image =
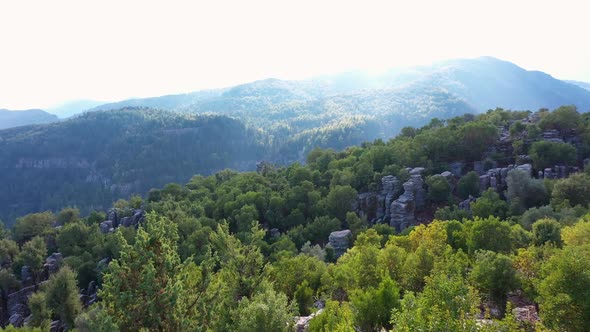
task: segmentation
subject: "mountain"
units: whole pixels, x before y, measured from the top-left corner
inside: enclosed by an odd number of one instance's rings
[[[105,104],[105,101],[87,100],[76,100],[72,101],[69,101],[57,106],[46,109],[49,112],[57,115],[61,118],[66,118],[83,112],[91,109],[97,106]]]
[[[590,90],[590,83],[586,82],[570,80],[569,80],[565,82],[576,85],[587,90]]]
[[[171,113],[166,111],[146,109],[124,109],[119,111],[89,112],[67,120],[50,124],[7,129],[0,132],[0,182],[3,188],[0,192],[0,219],[9,222],[15,217],[33,211],[53,210],[61,206],[78,206],[82,211],[109,206],[114,200],[136,193],[146,193],[151,187],[158,187],[170,182],[185,182],[196,173],[208,174],[227,168],[239,170],[254,169],[256,160],[263,157],[264,152],[259,134],[247,128],[239,121],[223,116],[213,116]]]
[[[286,113],[299,109],[306,103],[320,103],[327,100],[334,102],[336,96],[359,95],[376,91],[387,90],[390,96],[401,90],[405,96],[412,94],[423,95],[427,91],[443,91],[464,102],[480,113],[497,107],[534,110],[544,107],[553,109],[565,104],[573,104],[583,111],[590,110],[590,92],[577,85],[556,79],[548,74],[537,71],[528,71],[512,63],[491,57],[481,57],[473,59],[457,59],[438,62],[431,65],[390,70],[380,75],[370,75],[360,71],[324,76],[302,81],[287,81],[272,79],[258,81],[224,89],[194,92],[192,93],[122,101],[117,103],[98,106],[94,110],[101,110],[132,106],[154,107],[177,111],[194,112],[207,112],[242,115],[254,111],[262,112],[266,109],[280,109]]]
[[[15,110],[0,109],[0,130],[3,129],[20,126],[35,124],[40,124],[54,122],[58,120],[57,116],[38,109],[24,110],[17,111]]]

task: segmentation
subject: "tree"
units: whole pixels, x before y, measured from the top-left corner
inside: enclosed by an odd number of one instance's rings
[[[492,188],[488,188],[475,202],[471,202],[471,209],[473,216],[478,217],[485,218],[495,216],[500,218],[504,218],[508,209],[507,203],[501,199],[498,193]]]
[[[577,151],[575,147],[570,144],[566,143],[546,141],[538,141],[533,143],[529,150],[529,155],[533,162],[535,169],[542,170],[548,167],[552,167],[556,165],[571,165],[576,162],[577,155]]]
[[[144,329],[167,331],[193,330],[200,316],[195,311],[195,304],[200,295],[198,291],[187,291],[197,289],[201,278],[197,267],[188,260],[181,262],[177,252],[177,244],[178,237],[176,225],[165,218],[159,217],[154,213],[149,213],[146,217],[146,221],[138,230],[134,245],[129,245],[120,232],[116,233],[123,245],[119,259],[113,260],[103,278],[103,287],[99,293],[106,312],[122,330],[137,331]]]
[[[306,316],[310,314],[310,308],[313,303],[313,290],[309,286],[309,285],[306,279],[297,288],[294,294],[294,298],[297,304],[298,308],[298,313],[302,316]]]
[[[548,203],[549,197],[546,188],[543,183],[543,181],[531,178],[527,172],[518,169],[514,169],[509,172],[506,180],[507,184],[506,198],[510,203],[513,214],[520,214],[529,208],[546,204]]]
[[[426,182],[428,186],[428,198],[434,202],[440,203],[448,201],[451,191],[451,187],[447,180],[442,176],[432,176],[428,178]]]
[[[347,302],[327,301],[325,307],[322,312],[316,315],[309,323],[309,332],[355,332],[352,310]]]
[[[533,224],[533,240],[535,245],[539,246],[548,243],[560,247],[562,243],[561,234],[560,230],[561,226],[556,220],[550,219],[541,219]]]
[[[28,300],[28,304],[31,311],[32,316],[29,324],[34,327],[38,327],[44,330],[49,330],[50,325],[51,321],[51,311],[48,307],[45,292],[40,291],[32,294]]]
[[[52,224],[55,220],[55,216],[50,212],[45,212],[41,213],[37,213],[29,214],[23,217],[17,219],[13,229],[13,234],[15,241],[21,244],[31,239],[36,236],[41,236],[45,234],[50,229]]]
[[[577,110],[575,106],[571,105],[572,106],[562,106],[552,112],[548,113],[544,116],[542,118],[539,124],[540,127],[546,130],[549,129],[555,129],[559,130],[563,135],[572,129],[578,128],[582,122],[582,118],[580,114]]]
[[[357,196],[357,193],[355,189],[349,186],[336,186],[331,189],[326,198],[327,209],[331,215],[337,218],[342,221],[346,219],[346,213],[352,209],[352,205]]]
[[[395,282],[387,274],[383,279],[377,288],[371,288],[365,291],[359,290],[353,293],[351,299],[351,303],[353,308],[355,324],[362,331],[380,331],[384,328],[389,331],[392,327],[390,321],[392,309],[399,307],[399,289]]]
[[[582,173],[576,173],[567,178],[558,180],[555,184],[551,193],[552,199],[552,205],[560,207],[564,205],[574,206],[579,205],[586,207],[590,202],[590,184],[590,177]]]
[[[487,295],[489,299],[493,301],[501,308],[505,308],[508,291],[515,290],[518,285],[517,277],[510,258],[502,254],[487,250],[477,251],[474,265],[470,274],[470,278],[479,290]]]
[[[76,274],[68,266],[64,266],[55,274],[51,276],[45,287],[47,305],[52,311],[56,315],[69,327],[74,327],[74,322],[76,317],[81,311],[81,304],[79,299],[78,288],[76,280]]]
[[[18,254],[19,250],[17,243],[7,238],[2,238],[0,241],[0,265],[10,265]]]
[[[511,231],[510,225],[506,222],[501,222],[498,218],[490,217],[491,218],[484,219],[476,218],[470,228],[467,243],[469,248],[469,252],[473,253],[479,250],[488,250],[496,252],[509,253],[512,248],[510,235]]]
[[[245,332],[256,331],[267,331],[288,332],[292,330],[293,326],[293,317],[295,314],[294,306],[289,304],[287,298],[284,294],[275,292],[270,285],[263,285],[261,291],[254,295],[251,299],[247,298],[243,298],[238,305],[235,331]]]
[[[14,266],[18,268],[25,266],[29,266],[30,270],[33,275],[33,282],[37,282],[40,276],[46,256],[47,252],[45,241],[41,238],[37,236],[32,239],[23,245],[22,249],[17,258],[17,264]],[[14,271],[18,273],[21,271]]]
[[[460,178],[457,184],[457,191],[460,197],[465,199],[469,197],[470,195],[474,197],[478,195],[480,190],[479,185],[479,178],[476,172],[472,171]]]
[[[559,251],[543,264],[544,278],[539,278],[537,286],[539,291],[540,315],[544,324],[548,327],[556,330],[571,331],[588,331],[590,327],[590,246],[571,246]]]

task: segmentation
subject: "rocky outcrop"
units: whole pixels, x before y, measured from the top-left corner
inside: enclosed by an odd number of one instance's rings
[[[51,275],[57,272],[60,268],[63,262],[63,255],[60,253],[54,253],[47,257],[44,266],[45,279],[48,279],[50,275]]]
[[[382,177],[381,181],[381,192],[369,192],[358,194],[355,209],[359,216],[364,217],[370,222],[374,223],[383,221],[387,222],[389,220],[391,203],[399,196],[401,189],[400,182],[395,176],[390,175]]]
[[[404,192],[401,196],[392,203],[390,207],[390,225],[398,231],[401,231],[411,225],[415,222],[415,210],[424,206],[426,202],[426,192],[424,189],[424,182],[421,175],[423,168],[416,168],[410,172],[411,178],[403,184]]]
[[[119,212],[115,209],[110,209],[107,214],[107,220],[103,221],[99,226],[102,233],[106,233],[113,232],[116,228],[120,226],[127,227],[136,227],[145,220],[145,210],[141,209],[135,209],[131,211],[130,216],[125,217],[121,217]],[[125,214],[129,215],[129,211],[126,211]]]
[[[16,292],[12,293],[7,296],[7,309],[9,320],[9,324],[19,327],[23,325],[25,318],[29,316],[31,312],[28,306],[28,299],[36,290],[37,286],[30,286],[22,289]]]
[[[560,165],[556,165],[552,168],[546,168],[542,171],[539,171],[539,178],[552,179],[560,179],[568,177],[570,174],[575,173],[580,171],[579,167],[572,167]]]
[[[345,230],[337,231],[330,233],[329,238],[329,244],[334,250],[335,257],[338,258],[342,255],[347,251],[351,244],[352,233],[349,229]]]

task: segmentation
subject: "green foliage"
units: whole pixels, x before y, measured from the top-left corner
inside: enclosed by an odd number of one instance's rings
[[[390,320],[392,310],[399,307],[399,289],[395,282],[387,275],[381,282],[377,288],[371,288],[365,291],[359,290],[353,293],[351,299],[351,303],[353,308],[355,325],[362,331],[379,331],[383,328],[388,330],[392,328]]]
[[[471,210],[474,217],[486,218],[488,217],[495,216],[500,218],[504,218],[507,214],[508,206],[506,202],[500,198],[499,194],[492,188],[488,188],[476,201],[471,203]]]
[[[331,189],[326,198],[327,209],[333,217],[335,217],[342,221],[346,219],[346,213],[351,210],[353,201],[356,199],[357,193],[355,189],[349,186],[336,186]]]
[[[190,329],[194,328],[198,318],[191,303],[195,301],[196,294],[186,291],[198,285],[200,281],[198,274],[198,268],[192,263],[187,261],[182,263],[177,253],[176,242],[178,238],[176,226],[165,218],[158,217],[152,213],[147,216],[145,225],[138,230],[135,243],[131,247],[124,239],[120,258],[111,262],[108,270],[103,278],[103,287],[100,292],[106,312],[122,330],[157,329],[163,331],[174,331]]]
[[[510,207],[512,214],[521,214],[528,209],[533,207],[547,204],[549,200],[548,194],[542,180],[532,179],[526,171],[515,169],[509,172],[506,180],[507,184],[506,198],[510,204]]]
[[[534,244],[538,246],[546,244],[551,244],[555,246],[561,246],[562,242],[560,228],[561,230],[561,225],[556,221],[552,219],[541,219],[533,224],[533,238]]]
[[[28,304],[32,315],[31,319],[29,323],[31,326],[40,328],[44,330],[48,330],[51,322],[51,314],[52,312],[48,306],[45,292],[36,292],[31,295],[28,300]]]
[[[518,287],[518,280],[510,258],[502,254],[487,250],[477,251],[473,269],[470,274],[470,278],[479,290],[485,294],[501,308],[505,307],[507,295],[508,292]]]
[[[490,217],[486,219],[476,219],[470,227],[469,235],[467,241],[470,253],[473,253],[479,250],[486,250],[501,253],[509,253],[512,248],[510,235],[511,231],[510,225],[506,222],[502,222],[497,218]]]
[[[75,321],[75,326],[78,331],[83,332],[115,332],[120,331],[119,327],[114,323],[113,318],[109,316],[103,308],[99,304],[95,304],[79,315],[78,316]]]
[[[51,276],[48,282],[43,286],[46,294],[47,307],[51,309],[52,313],[58,316],[60,320],[64,322],[68,326],[74,326],[75,317],[81,312],[81,304],[79,299],[77,283],[76,282],[76,275],[69,267],[64,266],[55,274]]]
[[[42,236],[46,234],[50,229],[52,224],[55,220],[55,216],[50,212],[44,212],[42,213],[37,213],[29,214],[21,218],[18,218],[14,226],[13,235],[14,239],[19,243],[23,243],[28,241],[36,236]]]
[[[35,237],[24,244],[21,251],[18,255],[16,259],[16,263],[14,266],[16,271],[14,272],[20,273],[20,268],[23,266],[29,266],[33,275],[33,281],[37,282],[41,273],[47,252],[45,241],[39,237]]]
[[[426,183],[428,186],[428,197],[431,201],[439,203],[445,202],[449,199],[451,191],[451,186],[445,178],[441,176],[432,176],[427,179]]]
[[[251,298],[245,298],[241,300],[238,306],[236,314],[237,318],[235,320],[237,324],[235,331],[247,332],[254,331],[268,331],[287,332],[292,331],[293,325],[293,317],[295,314],[293,306],[288,303],[287,298],[284,294],[275,292],[270,285],[265,285],[262,290]]]
[[[457,191],[460,197],[466,199],[470,195],[475,197],[479,195],[480,188],[479,187],[479,178],[476,172],[471,171],[459,179],[457,186]]]
[[[586,246],[567,247],[549,259],[543,266],[544,278],[538,280],[540,314],[544,324],[548,327],[556,330],[571,331],[587,331],[590,327],[590,247]]]
[[[327,301],[325,307],[322,312],[316,315],[309,323],[309,332],[353,332],[355,331],[352,311],[348,303],[340,303],[336,301]]]
[[[542,118],[539,124],[540,127],[546,130],[549,129],[557,129],[562,133],[566,133],[572,129],[578,128],[582,122],[581,114],[577,112],[576,107],[572,105],[573,106],[562,106],[552,112],[548,113],[544,116]]]
[[[566,143],[545,141],[540,141],[533,143],[529,150],[529,155],[533,162],[533,166],[538,170],[542,170],[548,167],[552,167],[556,165],[571,165],[575,163],[577,156],[577,152],[574,146]]]
[[[551,198],[552,205],[560,207],[568,205],[572,207],[578,205],[587,206],[590,202],[590,184],[590,177],[582,173],[574,174],[567,178],[558,180],[553,187]]]

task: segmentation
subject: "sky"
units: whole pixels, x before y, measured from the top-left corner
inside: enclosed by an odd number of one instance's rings
[[[0,1],[0,108],[19,109],[52,107],[69,100],[86,99],[113,101],[134,97],[143,97],[223,87],[271,77],[286,79],[302,79],[325,74],[360,69],[376,72],[391,68],[425,64],[444,59],[492,56],[513,62],[526,69],[544,71],[558,78],[590,81],[590,51],[587,3],[583,0],[546,1],[542,0],[453,0],[355,1],[307,0],[285,1],[281,0],[149,1],[24,0],[12,1]]]

